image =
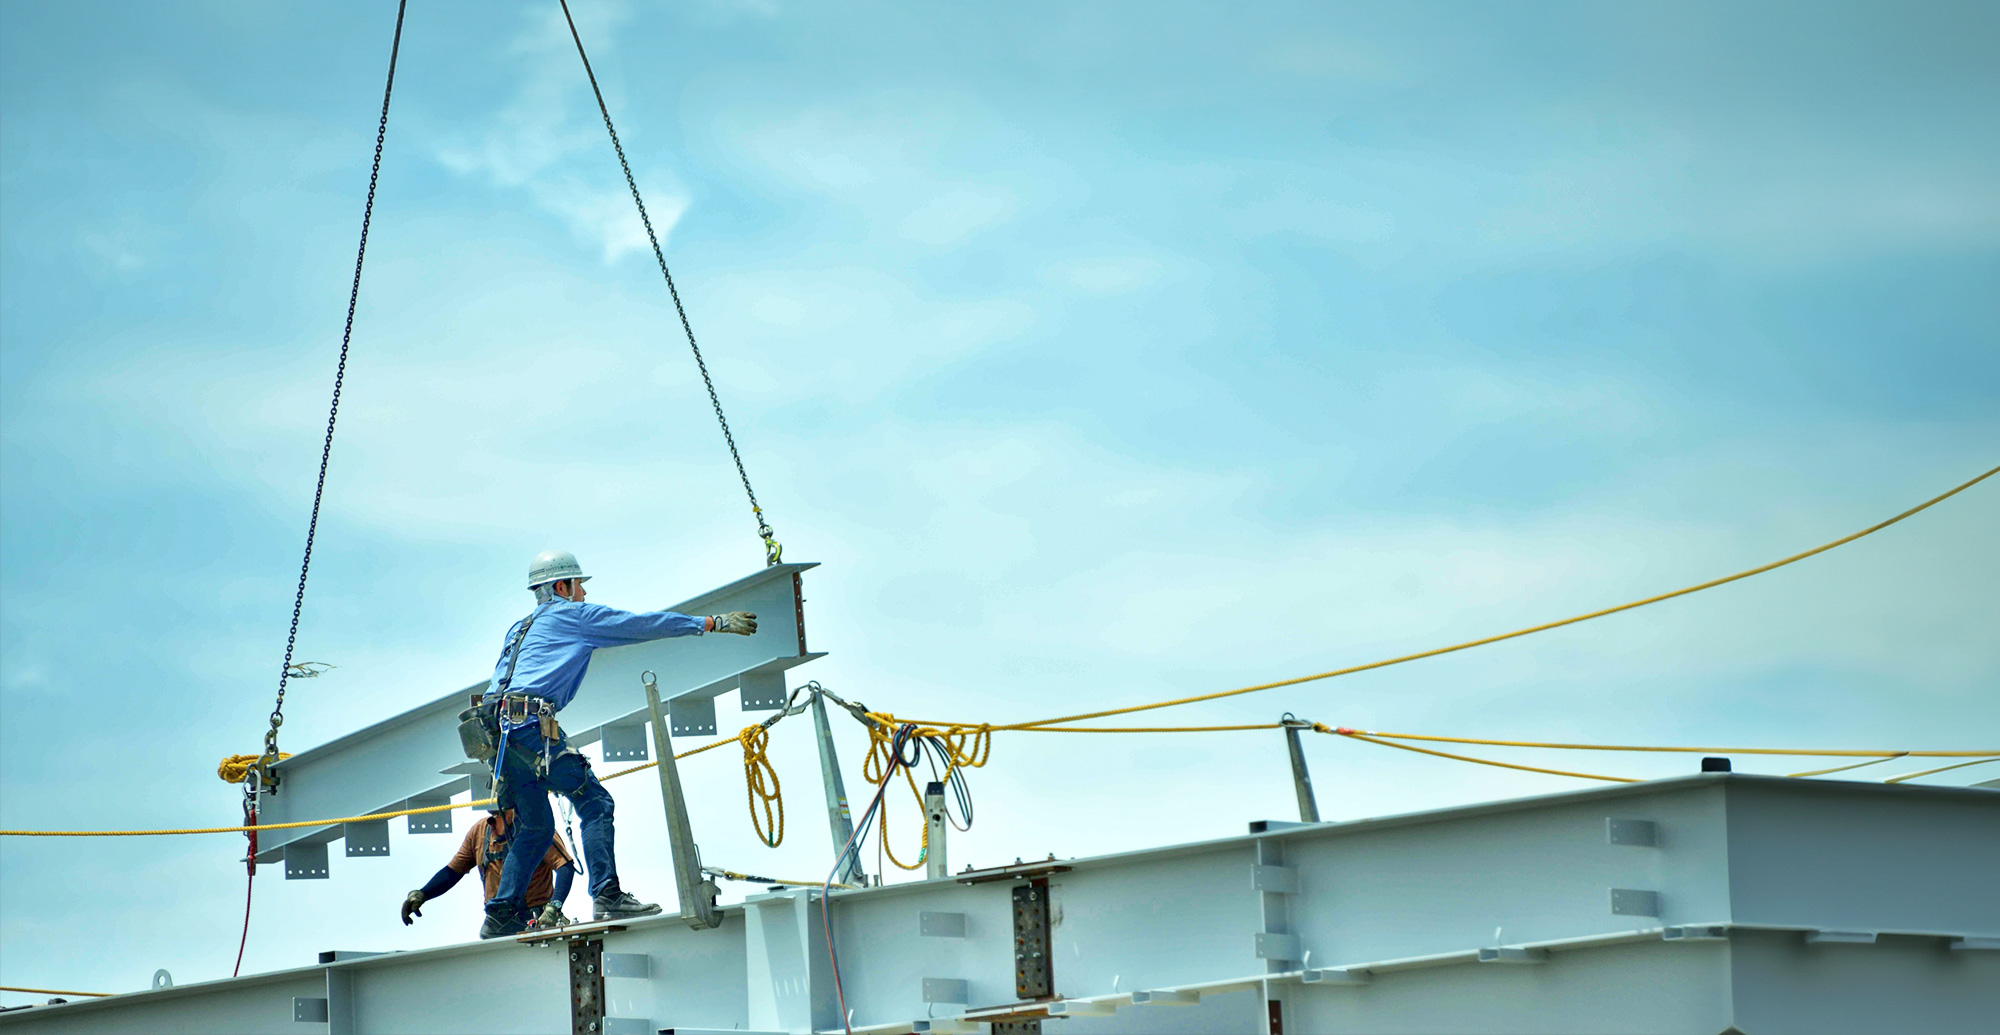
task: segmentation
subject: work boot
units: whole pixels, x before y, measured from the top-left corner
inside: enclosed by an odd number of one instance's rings
[[[615,920],[661,913],[661,907],[654,903],[643,903],[614,885],[593,896],[593,917],[595,921]]]
[[[518,912],[501,915],[489,911],[481,927],[479,934],[480,939],[489,939],[519,934],[527,929],[528,923]]]

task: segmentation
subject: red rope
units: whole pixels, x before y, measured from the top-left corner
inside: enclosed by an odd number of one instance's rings
[[[242,931],[239,941],[239,949],[232,977],[240,975],[240,970],[247,940],[247,936],[251,913],[251,899],[257,862],[257,833],[254,829],[246,832],[248,841],[245,913]],[[245,803],[245,826],[256,826],[256,809],[254,804]]]

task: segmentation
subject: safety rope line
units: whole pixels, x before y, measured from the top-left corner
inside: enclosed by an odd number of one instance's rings
[[[804,881],[758,876],[722,868],[705,866],[700,869],[703,874],[723,879],[748,883],[790,886],[819,887],[823,881]],[[841,883],[832,883],[831,888],[849,889],[855,886]]]
[[[1776,561],[1708,581],[1607,608],[1452,645],[1348,667],[1239,688],[1149,703],[1010,724],[961,727],[986,731],[1017,731],[1203,702],[1359,673],[1473,648],[1596,619],[1710,589],[1780,568],[1828,551],[1897,524],[1999,473],[1998,466],[1888,519],[1832,541]],[[949,729],[957,724],[882,715],[886,721]]]
[[[1876,757],[1883,760],[1906,756],[1915,757],[1965,758],[2000,755],[2000,750],[1942,751],[1906,750],[1797,749],[1696,746],[1661,746],[1523,741],[1426,735],[1367,730],[1357,730],[1341,727],[1334,732],[1364,734],[1377,738],[1541,749],[1763,755],[1784,755],[1826,757]]]
[[[1919,777],[1976,765],[1984,764],[2000,760],[2000,754],[1995,757],[1987,758],[1904,774],[1884,781],[1886,783],[1899,783]]]
[[[1310,727],[1316,732],[1332,734],[1392,748],[1471,763],[1537,773],[1612,782],[1632,783],[1643,782],[1638,779],[1537,767],[1450,753],[1377,739],[1355,731],[1344,729],[1332,729],[1316,723]]]
[[[1861,762],[1827,768],[1796,773],[1786,774],[1789,778],[1803,778],[1847,771],[1864,767],[1881,764],[1899,758],[1908,756],[1909,752],[1899,752],[1892,756],[1880,758],[1872,758]]]
[[[381,820],[487,806],[496,803],[493,798],[485,798],[471,801],[380,812],[357,816],[270,824],[250,824],[222,827],[90,831],[0,830],[0,836],[93,837],[98,836],[161,836],[251,832],[337,825]],[[727,738],[675,755],[676,761],[688,758],[728,744],[739,743],[739,738]],[[656,760],[600,778],[609,780],[657,766]]]
[[[698,345],[683,303],[664,258],[662,247],[648,214],[602,93],[566,0],[559,0],[622,171],[686,336],[741,482],[752,507],[759,535],[765,546],[768,566],[780,563],[782,550],[758,503],[710,374]]]
[[[98,997],[109,997],[118,993],[106,993],[7,986],[0,986],[0,992],[9,992],[71,996]]]

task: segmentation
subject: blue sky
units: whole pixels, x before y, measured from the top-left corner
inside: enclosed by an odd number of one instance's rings
[[[575,9],[762,499],[792,558],[825,562],[807,578],[816,663],[798,673],[883,709],[1002,721],[1225,688],[1402,653],[1629,599],[1773,559],[1869,524],[2000,462],[2000,161],[1992,5],[1061,5],[860,7],[578,1]],[[0,825],[139,828],[230,823],[238,801],[212,763],[257,746],[282,653],[395,6],[205,3],[0,6]],[[419,1],[410,14],[300,655],[340,667],[291,691],[285,745],[301,749],[483,677],[537,551],[569,547],[596,573],[592,599],[636,609],[665,605],[755,569],[762,551],[569,44],[552,5]],[[2000,722],[1999,488],[1987,484],[1880,536],[1756,580],[1604,621],[1424,663],[1162,714],[1163,722],[1265,722],[1288,710],[1336,725],[1531,739],[1907,748],[1989,748]],[[242,913],[239,837],[0,843],[0,980],[107,991],[227,975]],[[980,822],[952,845],[953,867],[1215,837],[1293,809],[1276,734],[1159,738],[1004,737],[973,782]],[[478,906],[468,884],[405,930],[393,910],[452,847],[399,829],[389,859],[336,860],[328,882],[260,877],[246,970],[299,965],[319,949],[403,949],[469,937]],[[1325,814],[1343,819],[1575,786],[1318,737],[1308,745]],[[828,857],[805,724],[773,735],[793,830],[777,852],[755,845],[732,763],[689,772],[706,857],[735,869],[817,876]],[[618,785],[627,887],[670,897],[654,790]],[[1686,771],[1693,758],[1521,754],[1507,757],[1640,776]],[[842,732],[852,787],[861,741]]]

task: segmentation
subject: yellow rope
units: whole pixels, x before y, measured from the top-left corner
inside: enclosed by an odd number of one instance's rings
[[[262,756],[257,754],[234,754],[223,759],[218,766],[218,776],[224,781],[230,783],[243,783],[248,773]],[[292,754],[280,752],[277,756],[278,761],[289,758]]]
[[[1884,521],[1816,547],[1773,562],[1683,588],[1599,610],[1491,636],[1406,655],[1323,672],[1239,688],[1143,704],[1006,725],[980,727],[987,730],[1021,730],[1208,701],[1363,672],[1455,652],[1583,622],[1695,593],[1777,569],[1828,551],[1894,525],[1999,473],[1997,466],[1949,490]]]
[[[1992,757],[1905,774],[1883,781],[1887,783],[1898,783],[1919,777],[1947,771],[1996,761],[2000,761],[2000,757]]]
[[[769,739],[768,726],[754,724],[741,729],[737,738],[743,749],[746,792],[752,826],[760,840],[769,847],[776,848],[782,843],[785,831],[783,802],[779,778],[767,755]]]
[[[1873,758],[1862,762],[1816,770],[1787,774],[1791,778],[1801,778],[1825,775],[1832,773],[1842,772],[1891,761],[1896,758],[1906,757],[1909,752],[1900,752],[1892,756],[1881,758]]]
[[[1091,727],[1039,726],[1019,731],[1024,732],[1092,733],[1180,733],[1242,731],[1278,729],[1285,727],[1283,723],[1172,727]]]
[[[1798,749],[1682,746],[1654,746],[1521,741],[1411,734],[1368,730],[1355,730],[1368,736],[1405,740],[1548,749],[1721,754],[1784,755],[1827,757],[1877,757],[1885,759],[1905,756],[1918,757],[1981,757],[2000,754],[2000,750],[1958,751],[1902,751],[1896,750]]]
[[[98,997],[109,997],[115,993],[103,993],[6,986],[0,986],[0,991],[11,992],[73,996]]]
[[[1612,782],[1638,783],[1637,779],[1560,770],[1509,763],[1455,754],[1381,740],[1350,730],[1334,730],[1315,723],[1313,729],[1317,732],[1333,734],[1392,748],[1473,763],[1523,771]]]
[[[473,801],[382,812],[358,816],[281,823],[216,827],[136,830],[70,831],[31,830],[0,830],[0,836],[87,837],[96,836],[149,836],[233,833],[313,827],[364,822],[494,805],[494,799],[486,798]],[[736,738],[729,738],[676,754],[676,760],[684,759],[726,744],[738,742]],[[656,760],[601,778],[608,780],[656,766]],[[246,756],[253,760],[259,756]]]

